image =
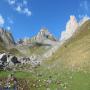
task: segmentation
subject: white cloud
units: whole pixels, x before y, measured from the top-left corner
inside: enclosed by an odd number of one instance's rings
[[[3,26],[5,22],[4,17],[3,19],[2,15],[0,15],[0,26]]]
[[[19,12],[23,11],[21,10],[21,6],[18,5],[16,8],[17,13],[18,12]]]
[[[78,17],[80,21],[83,17],[90,15],[89,10],[90,6],[90,2],[87,0],[82,0],[79,5],[78,12]]]
[[[89,9],[90,3],[86,0],[82,1],[81,1],[80,5],[80,9],[82,9],[82,10],[86,15],[89,11]]]
[[[28,16],[31,16],[32,14],[32,13],[28,8],[24,8],[24,10],[19,4],[16,9],[17,12],[24,14]]]
[[[29,3],[25,0],[23,0],[23,4],[26,5]]]
[[[24,14],[28,16],[31,16],[32,14],[32,13],[29,9],[27,4],[28,4],[27,0],[22,0],[22,2],[18,2],[18,0],[8,0],[9,5],[14,7],[11,7],[19,13]]]
[[[84,1],[84,7],[86,10],[87,12],[89,10],[88,3],[87,1]]]
[[[11,27],[9,26],[8,25],[7,30],[11,30]]]
[[[84,17],[86,15],[83,15],[79,14],[78,17],[80,19]]]
[[[8,2],[11,6],[12,5],[16,3],[16,0],[8,0]]]
[[[27,8],[25,8],[24,11],[24,13],[28,15],[29,16],[33,15],[32,14],[32,12]]]
[[[14,23],[12,19],[9,17],[7,17],[7,20],[9,24],[13,24]]]

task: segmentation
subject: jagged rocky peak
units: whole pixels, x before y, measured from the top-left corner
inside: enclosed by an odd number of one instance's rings
[[[72,31],[72,33],[77,29],[79,25],[75,16],[70,16],[70,20],[67,22],[66,29],[68,31]]]
[[[8,46],[15,45],[15,42],[11,32],[3,28],[0,28],[0,37],[5,46]]]
[[[47,44],[51,44],[51,41],[55,42],[56,41],[57,41],[55,37],[54,39],[54,36],[47,30],[49,29],[43,28],[41,29],[39,29],[41,30],[37,33],[38,34],[31,38],[27,37],[25,37],[25,38],[18,41],[17,43],[20,45],[20,44],[23,45],[29,45],[35,43]]]
[[[52,34],[47,30],[49,29],[43,28],[40,30],[40,33],[39,31],[36,37],[36,41],[40,42],[44,42],[42,41],[48,39],[50,40],[54,40],[52,41],[56,40]]]
[[[71,15],[69,20],[66,25],[66,30],[61,33],[61,37],[60,40],[66,40],[72,36],[74,32],[78,29],[79,25],[79,23],[77,21],[76,17],[72,15]]]

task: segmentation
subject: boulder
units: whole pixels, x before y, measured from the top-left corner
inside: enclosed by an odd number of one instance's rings
[[[4,53],[0,55],[0,63],[1,61],[4,66],[5,62],[7,62],[7,55]]]
[[[15,56],[14,55],[11,59],[11,63],[12,61],[14,65],[22,62],[18,61],[18,58]]]

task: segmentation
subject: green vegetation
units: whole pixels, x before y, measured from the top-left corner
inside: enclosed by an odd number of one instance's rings
[[[37,45],[29,46],[21,46],[16,48],[23,54],[27,56],[34,55],[32,54],[37,55],[41,55],[51,48],[52,47],[45,48],[45,46],[41,45],[40,46],[36,44]]]
[[[2,52],[6,50],[3,46],[3,44],[2,46],[0,42],[0,52]]]
[[[22,87],[25,86],[26,83],[28,83],[27,87],[25,88],[29,87],[27,88],[32,88],[30,89],[32,90],[47,90],[48,87],[50,90],[57,90],[57,89],[61,90],[59,89],[64,90],[89,90],[90,88],[90,84],[89,86],[90,82],[90,73],[86,72],[78,71],[80,72],[74,72],[68,71],[58,72],[52,71],[51,73],[48,69],[46,73],[41,71],[41,73],[39,72],[37,72],[41,74],[41,76],[38,75],[38,77],[36,73],[22,72],[15,72],[15,76],[18,80]],[[8,76],[11,72],[1,72],[0,78],[4,78]],[[49,79],[50,81],[50,82],[48,81]],[[31,90],[29,89],[27,89],[27,90]]]
[[[5,48],[2,40],[0,37],[0,52],[4,51],[5,50],[7,49]]]
[[[19,52],[20,51],[15,48],[12,48],[8,50],[11,54],[18,56],[21,56],[23,54]]]
[[[30,54],[43,55],[41,54],[45,53],[48,49],[43,46],[33,46],[35,47],[30,47],[29,50],[30,50]]]
[[[87,21],[86,23],[82,25],[74,36],[61,46],[55,54],[53,54],[53,56],[49,58],[46,62],[47,63],[53,65],[51,66],[55,65],[55,69],[57,66],[59,69],[60,65],[62,68],[64,65],[64,68],[68,68],[81,69],[89,69],[90,65],[90,27],[89,29],[90,25],[90,21]]]

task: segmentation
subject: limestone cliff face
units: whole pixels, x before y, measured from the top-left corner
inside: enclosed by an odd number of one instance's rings
[[[70,38],[77,29],[79,26],[79,25],[75,17],[76,16],[70,16],[70,20],[67,22],[66,26],[66,30],[61,33],[61,37],[60,40],[66,40]]]
[[[2,28],[0,28],[0,38],[3,44],[4,42],[4,46],[8,47],[7,46],[15,45],[15,42],[13,37],[11,33],[11,32],[8,31]]]
[[[43,40],[48,39],[54,40],[54,38],[52,34],[46,29],[41,29],[40,32],[39,31],[36,37],[36,40],[39,42],[43,42]]]

